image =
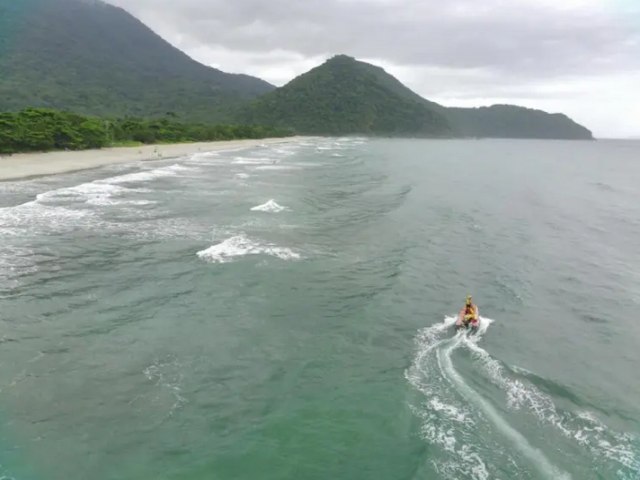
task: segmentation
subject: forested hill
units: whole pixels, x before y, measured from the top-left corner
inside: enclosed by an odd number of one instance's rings
[[[454,127],[457,136],[482,138],[527,138],[550,139],[593,139],[591,131],[575,122],[563,114],[552,114],[539,110],[531,109],[510,105],[495,105],[490,107],[470,108],[448,108],[447,113]]]
[[[262,96],[249,104],[243,111],[239,119],[244,122],[272,125],[292,128],[303,134],[363,134],[417,136],[451,136],[452,131],[447,118],[423,99],[380,68],[339,54],[323,64],[296,78],[285,86]]]
[[[0,0],[0,111],[42,106],[72,110],[81,114],[158,116],[170,111],[192,119],[213,121],[225,118],[229,109],[244,101],[276,88],[264,81],[250,76],[230,74],[202,65],[165,41],[126,11],[97,0]]]
[[[579,139],[593,139],[591,132],[562,114],[550,114],[542,111],[507,105],[477,108],[448,108],[425,99],[409,89],[381,68],[339,54],[321,65],[298,77],[283,87],[257,98],[242,110],[238,121],[288,127],[305,134],[360,134],[438,137]]]
[[[124,116],[163,118],[168,114],[185,122],[214,123],[249,123],[291,128],[299,133],[329,135],[360,134],[424,137],[482,137],[590,139],[592,133],[563,115],[505,105],[474,109],[447,108],[424,99],[381,68],[343,55],[336,56],[278,89],[266,82],[251,76],[230,74],[202,65],[168,43],[124,10],[97,0],[0,0],[0,112],[43,107],[111,118]]]

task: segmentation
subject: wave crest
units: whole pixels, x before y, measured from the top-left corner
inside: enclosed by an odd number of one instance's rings
[[[261,244],[248,238],[244,235],[236,235],[197,253],[198,257],[206,261],[213,263],[227,263],[232,261],[238,257],[249,255],[270,255],[285,260],[295,260],[300,258],[299,254],[288,248],[276,246],[272,244]]]
[[[273,213],[277,213],[282,211],[287,210],[287,207],[279,205],[275,200],[271,199],[266,202],[266,203],[252,207],[250,211],[257,211]]]

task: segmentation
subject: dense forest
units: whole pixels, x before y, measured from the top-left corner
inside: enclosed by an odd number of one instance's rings
[[[563,114],[552,114],[539,110],[510,105],[494,105],[490,107],[470,108],[447,108],[446,112],[455,128],[455,136],[481,138],[522,138],[555,139],[559,138],[593,140],[592,132],[575,122]]]
[[[165,119],[135,122],[148,126],[140,129],[138,137],[153,136],[156,130],[164,131],[159,122],[175,123],[175,119],[166,117],[165,112],[175,112],[185,123],[214,124],[256,124],[290,128],[299,133],[325,135],[363,134],[385,136],[592,139],[591,132],[564,115],[506,105],[477,108],[449,108],[424,99],[380,68],[340,54],[278,89],[264,81],[247,75],[229,74],[199,63],[171,45],[126,11],[99,0],[0,0],[0,111],[14,111],[34,107],[69,111],[84,115]],[[108,142],[118,133],[112,123],[106,123]],[[74,122],[88,128],[92,121]],[[195,136],[182,133],[175,137],[188,138]],[[162,136],[167,142],[172,136]]]
[[[242,121],[288,127],[305,134],[361,134],[428,137],[445,137],[453,135],[447,116],[437,110],[431,102],[427,102],[380,68],[340,54],[295,79],[283,87],[260,97],[244,108],[238,118]]]
[[[134,17],[122,9],[100,1],[60,0],[0,0],[0,111],[39,107],[73,111],[84,115],[158,117],[171,110],[192,121],[230,123],[230,113],[238,104],[276,88],[267,82],[251,76],[227,73],[198,63],[171,45]]]
[[[381,68],[343,55],[338,55],[281,87],[250,102],[237,117],[240,121],[289,127],[300,133],[338,135],[355,133],[386,136],[490,138],[593,139],[591,132],[564,115],[510,105],[500,105],[478,108],[448,108],[422,98]]]
[[[48,109],[27,109],[22,111],[0,113],[0,155],[21,152],[59,150],[76,150],[105,147],[133,142],[140,143],[188,142],[277,137],[289,136],[291,132],[286,129],[248,125],[213,125],[179,122],[173,114],[161,119],[143,119],[133,118],[111,119],[88,117],[73,113]]]

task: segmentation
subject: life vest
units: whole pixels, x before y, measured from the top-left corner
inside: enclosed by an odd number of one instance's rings
[[[472,305],[465,305],[464,314],[465,319],[469,319],[474,320],[476,319],[476,310],[475,305],[471,304]]]

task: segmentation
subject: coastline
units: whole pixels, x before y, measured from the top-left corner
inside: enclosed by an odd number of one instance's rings
[[[59,151],[35,153],[22,153],[9,156],[0,156],[0,181],[14,180],[38,176],[51,175],[101,167],[107,165],[139,161],[171,158],[203,152],[208,152],[241,149],[266,144],[290,143],[301,137],[286,137],[282,138],[250,139],[208,142],[168,144],[156,144],[132,147],[116,147],[91,150],[69,151]]]

